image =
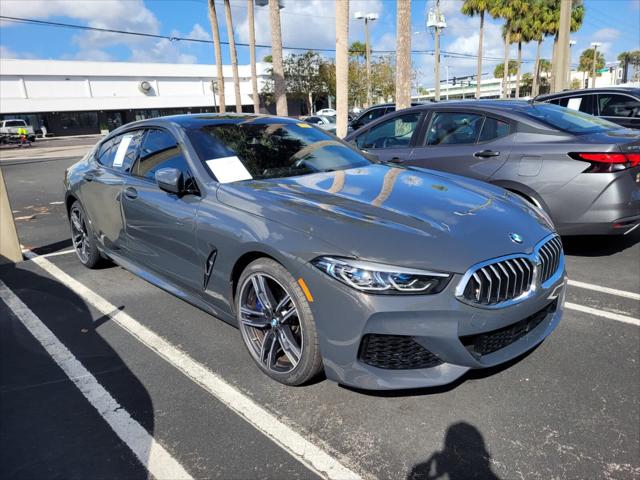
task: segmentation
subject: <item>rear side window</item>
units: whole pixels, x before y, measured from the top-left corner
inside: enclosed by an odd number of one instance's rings
[[[598,97],[599,110],[601,116],[612,117],[640,118],[640,100],[626,95],[614,94],[599,94]]]
[[[356,142],[359,148],[370,148],[375,149],[408,147],[414,134],[420,118],[421,114],[418,112],[393,117],[376,125],[362,135],[357,138]]]
[[[578,135],[583,134],[595,133],[619,129],[618,125],[598,117],[592,116],[581,112],[547,103],[537,103],[521,109],[520,112],[529,117],[539,121],[559,130]]]
[[[510,133],[510,127],[508,123],[490,117],[486,117],[484,122],[482,128],[478,142],[485,142],[490,141],[506,136]]]
[[[369,123],[385,114],[387,108],[381,107],[379,108],[375,108],[369,111],[364,114],[359,118],[359,122],[363,125]]]
[[[186,160],[183,153],[174,137],[169,133],[163,130],[157,129],[153,129],[148,131],[144,138],[140,152],[140,158],[134,169],[134,175],[146,178],[155,181],[155,172],[162,168],[176,168],[188,176],[188,168]]]
[[[106,162],[111,161],[110,165],[112,168],[126,172],[130,172],[133,165],[137,157],[139,147],[143,132],[142,130],[139,130],[125,133],[114,138],[112,147],[108,157],[104,157]]]
[[[104,166],[111,168],[113,163],[113,159],[119,143],[120,137],[116,137],[116,138],[105,141],[100,147],[98,152],[96,156],[97,162]],[[115,149],[114,146],[114,141],[115,143]]]
[[[483,116],[470,113],[438,112],[433,115],[426,137],[426,145],[468,144],[475,144],[478,138],[482,127]]]

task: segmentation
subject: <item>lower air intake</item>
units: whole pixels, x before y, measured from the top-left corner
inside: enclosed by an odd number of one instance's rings
[[[407,336],[368,334],[362,338],[359,353],[359,359],[364,363],[378,368],[398,370],[403,369],[418,369],[435,367],[443,362],[440,359],[413,340],[413,337]]]

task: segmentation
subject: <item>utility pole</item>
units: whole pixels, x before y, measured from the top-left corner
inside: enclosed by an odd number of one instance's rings
[[[375,13],[370,13],[364,14],[361,12],[355,12],[353,16],[357,19],[364,20],[365,28],[365,41],[366,75],[367,103],[367,107],[371,107],[372,103],[371,80],[371,66],[370,59],[371,53],[369,29],[369,22],[377,20],[380,16]]]
[[[427,17],[427,29],[433,30],[435,47],[434,60],[435,87],[434,98],[437,102],[440,100],[440,32],[446,28],[446,23],[444,17],[440,12],[440,0],[436,0],[435,9],[430,10]]]
[[[560,0],[560,19],[558,35],[557,54],[556,67],[554,73],[554,91],[560,91],[566,88],[567,77],[567,67],[569,63],[569,57],[570,28],[571,20],[572,0]]]
[[[597,48],[602,45],[601,44],[600,42],[592,42],[591,45],[593,48],[592,72],[592,88],[596,88],[596,73],[597,65],[596,67],[597,61]]]

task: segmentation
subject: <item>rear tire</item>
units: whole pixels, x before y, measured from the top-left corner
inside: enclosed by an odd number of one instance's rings
[[[283,266],[271,259],[261,258],[248,265],[240,276],[235,300],[236,316],[243,341],[249,353],[260,369],[270,377],[281,383],[292,386],[297,386],[307,383],[319,374],[323,367],[315,321],[307,299],[299,285],[293,277]]]
[[[98,267],[103,259],[100,252],[97,247],[97,240],[92,230],[86,214],[80,202],[74,201],[69,210],[69,219],[73,244],[76,254],[83,265],[88,268],[92,269]]]

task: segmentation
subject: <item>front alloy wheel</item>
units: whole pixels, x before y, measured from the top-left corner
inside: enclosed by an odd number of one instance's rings
[[[259,259],[248,266],[241,276],[236,301],[237,319],[245,345],[253,358],[263,371],[276,380],[289,385],[299,385],[306,382],[318,373],[321,368],[321,361],[312,314],[307,301],[299,286],[291,276],[282,266],[270,259]]]

